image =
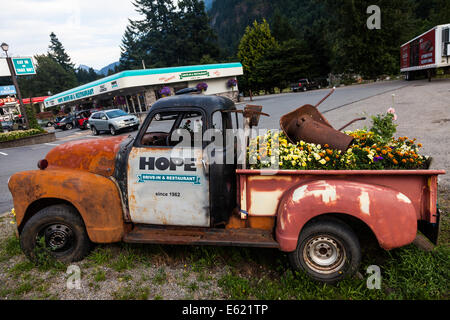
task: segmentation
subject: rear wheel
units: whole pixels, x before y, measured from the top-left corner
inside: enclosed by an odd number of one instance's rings
[[[68,123],[67,125],[66,123],[66,128],[67,130],[71,130],[73,127],[74,126],[70,123]]]
[[[93,135],[98,135],[99,133],[99,132],[96,128],[95,126],[91,126],[91,130]]]
[[[86,231],[85,226],[83,221],[73,207],[66,205],[54,205],[41,210],[29,219],[26,223],[20,235],[20,244],[23,251],[31,261],[39,262],[39,254],[43,248],[53,257],[60,261],[67,262],[78,261],[84,258],[89,252],[91,244]]]
[[[349,226],[337,219],[329,218],[325,218],[307,225],[301,232],[296,250],[289,254],[290,261],[295,269],[304,271],[311,277],[316,280],[327,283],[334,283],[343,279],[344,277],[353,275],[358,269],[361,259],[360,245],[358,239]]]

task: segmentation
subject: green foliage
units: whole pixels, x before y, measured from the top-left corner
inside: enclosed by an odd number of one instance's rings
[[[265,61],[264,56],[268,54],[271,50],[276,50],[279,45],[271,33],[269,25],[264,18],[260,24],[255,20],[252,25],[247,27],[245,33],[240,41],[237,55],[243,66],[244,73],[243,82],[241,84],[251,90],[259,90],[264,79],[258,76],[257,69],[261,62]]]
[[[29,130],[21,130],[13,131],[5,133],[0,133],[0,142],[6,141],[10,141],[18,139],[23,138],[42,133],[42,131],[38,129],[31,129]]]
[[[142,68],[142,59],[147,67],[162,67],[197,64],[208,56],[211,60],[219,57],[219,49],[216,43],[217,39],[209,24],[209,18],[206,14],[203,1],[199,0],[180,0],[175,4],[170,0],[135,0],[134,4],[138,13],[142,16],[143,20],[130,20],[122,39],[120,65],[120,70]]]
[[[34,108],[30,105],[25,105],[25,108],[27,115],[29,126],[30,129],[35,129],[40,131],[41,132],[45,132],[39,124],[37,120],[36,115]]]
[[[388,143],[393,137],[396,131],[397,126],[394,122],[394,114],[390,113],[380,114],[371,117],[372,121],[372,127],[369,131],[374,132],[376,137],[380,137],[380,143]]]
[[[67,71],[69,72],[73,72],[74,70],[74,65],[71,61],[71,60],[69,56],[66,52],[62,44],[53,32],[50,35],[50,42],[51,42],[49,46],[48,56],[53,59]]]

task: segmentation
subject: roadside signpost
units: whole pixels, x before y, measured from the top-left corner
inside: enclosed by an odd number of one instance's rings
[[[17,76],[22,75],[31,75],[36,74],[36,73],[33,62],[31,57],[26,57],[22,58],[11,58],[11,59],[13,63],[14,69]]]
[[[8,54],[9,45],[5,43],[1,43],[1,49],[6,53],[6,59],[12,80],[18,96],[20,109],[21,113],[24,117],[27,129],[30,129],[28,117],[25,107],[24,108],[22,97],[17,80],[17,75],[31,75],[36,74],[35,68],[31,57],[27,57],[13,58],[9,57]]]

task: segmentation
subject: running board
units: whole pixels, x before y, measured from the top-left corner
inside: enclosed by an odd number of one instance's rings
[[[274,239],[271,231],[256,229],[230,229],[208,228],[176,227],[148,226],[146,225],[136,225],[129,233],[125,234],[123,241],[130,243],[176,244],[177,245],[202,245],[233,246],[260,247],[268,248],[279,248],[279,244]]]

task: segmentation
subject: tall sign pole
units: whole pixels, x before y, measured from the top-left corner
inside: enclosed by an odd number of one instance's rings
[[[27,112],[23,104],[22,97],[19,86],[17,81],[17,77],[15,71],[11,57],[10,58],[5,50],[5,52],[7,57],[6,58],[9,69],[11,74],[12,80],[14,85],[19,99],[19,103],[21,114],[24,116],[26,128],[30,129]],[[30,99],[30,103],[31,105],[31,101]]]

